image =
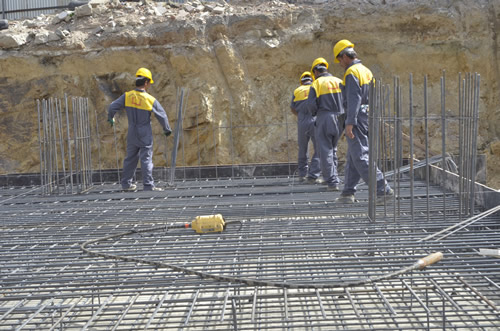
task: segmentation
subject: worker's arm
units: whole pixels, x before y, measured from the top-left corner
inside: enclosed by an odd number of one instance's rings
[[[167,115],[165,111],[161,105],[156,99],[153,105],[153,109],[152,109],[157,119],[162,127],[163,131],[166,136],[170,135],[172,131],[170,127]]]
[[[292,113],[296,116],[298,116],[298,112],[296,110],[295,93],[294,94],[293,92],[291,101],[290,105],[290,109]]]
[[[112,102],[108,108],[108,122],[113,122],[113,119],[115,115],[117,112],[125,107],[125,94],[123,94],[117,99]]]
[[[117,99],[112,102],[108,108],[108,121],[111,126],[114,126],[115,122],[114,117],[117,112],[125,107],[125,102],[126,94],[123,94]]]
[[[355,126],[357,125],[357,118],[361,105],[362,95],[362,91],[358,79],[354,75],[350,74],[345,77],[345,94],[344,94],[346,101],[346,123],[345,121],[346,129],[346,134],[349,138],[347,127],[348,125]]]

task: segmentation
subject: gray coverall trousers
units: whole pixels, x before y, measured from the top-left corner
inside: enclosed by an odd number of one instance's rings
[[[134,142],[141,138],[138,137],[127,139],[126,157],[123,163],[123,173],[121,183],[124,188],[130,187],[137,167],[138,160],[140,160],[142,177],[143,185],[145,190],[150,190],[154,187],[153,172],[153,160],[152,162],[153,150],[152,139],[150,144],[145,146],[143,145],[138,145]],[[129,130],[129,133],[135,134],[134,130]],[[152,132],[150,137],[152,138]],[[148,139],[150,136],[147,136]]]
[[[318,111],[316,119],[316,142],[320,156],[321,170],[323,174],[323,178],[328,185],[331,186],[339,185],[340,181],[337,169],[338,165],[337,148],[339,139],[342,132],[342,124],[339,120],[339,116],[330,111]]]
[[[310,116],[307,120],[298,122],[298,173],[299,177],[304,177],[306,176],[315,179],[319,177],[320,173],[320,166],[319,155],[317,151],[317,146],[316,144],[314,120]],[[310,139],[313,142],[314,152],[311,158],[310,165],[308,165],[309,143]]]
[[[348,144],[346,159],[345,174],[345,181],[344,188],[342,192],[343,195],[354,195],[356,191],[356,186],[361,178],[365,183],[369,183],[369,157],[368,134],[368,121],[367,106],[363,105],[358,114],[357,125],[353,127],[353,133],[355,137],[352,139],[346,137]],[[383,195],[389,188],[385,180],[381,171],[377,168],[376,176],[377,182],[377,195]]]

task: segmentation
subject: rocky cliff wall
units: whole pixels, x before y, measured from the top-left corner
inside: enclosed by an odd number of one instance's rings
[[[428,75],[432,109],[439,109],[440,78],[444,69],[447,76],[447,100],[457,99],[457,78],[459,72],[477,72],[481,74],[480,115],[478,149],[488,156],[488,184],[500,189],[500,173],[495,166],[500,160],[500,92],[498,80],[500,73],[498,34],[500,30],[500,3],[496,1],[389,1],[317,1],[265,1],[191,2],[182,6],[151,2],[127,3],[112,1],[72,13],[64,12],[31,20],[11,22],[10,28],[0,32],[0,65],[2,76],[0,86],[0,173],[35,172],[39,170],[38,124],[34,100],[51,96],[87,96],[100,124],[102,167],[109,168],[116,166],[112,131],[106,125],[106,108],[112,100],[133,87],[133,75],[137,68],[144,66],[152,70],[155,83],[150,91],[163,105],[173,125],[176,121],[176,95],[180,86],[190,89],[184,129],[183,162],[189,165],[214,164],[216,155],[218,164],[295,160],[295,129],[289,107],[292,92],[302,71],[308,70],[315,57],[324,56],[331,64],[330,71],[341,78],[342,69],[333,63],[332,47],[337,40],[346,38],[354,42],[361,59],[382,81],[391,83],[396,74],[407,87],[409,73],[414,74],[415,110],[421,112],[423,75]],[[118,118],[117,134],[121,153],[126,136],[126,118]],[[166,149],[161,141],[155,145],[155,165],[164,166]],[[457,132],[452,129],[447,140],[451,149]],[[441,143],[437,124],[432,135],[436,144]],[[455,112],[456,105],[450,101],[449,112]],[[159,126],[152,123],[159,138]],[[341,143],[341,156],[345,144]]]

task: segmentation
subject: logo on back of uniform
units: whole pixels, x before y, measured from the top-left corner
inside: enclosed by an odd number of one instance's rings
[[[311,85],[302,85],[300,86],[294,90],[294,98],[293,100],[294,102],[306,100],[308,97]]]
[[[137,107],[138,108],[140,108],[141,104],[142,104],[142,102],[141,98],[136,97],[138,96],[133,95],[132,97],[131,95],[131,104]]]
[[[317,91],[317,95],[318,97],[322,95],[329,94],[334,94],[339,93],[341,92],[340,87],[339,85],[341,81],[336,78],[332,77],[327,77],[327,78],[323,80],[323,82],[318,81]]]
[[[128,107],[135,108],[143,110],[152,111],[153,107],[153,105],[156,99],[152,96],[145,92],[135,91],[136,90],[132,91],[126,92],[125,102],[125,106]]]
[[[333,92],[334,91],[337,89],[338,89],[338,85],[335,84],[331,81],[329,81],[328,84],[328,90]]]

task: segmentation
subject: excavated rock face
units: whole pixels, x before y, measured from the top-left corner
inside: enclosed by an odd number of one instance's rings
[[[183,5],[171,3],[102,1],[74,12],[65,11],[31,20],[10,22],[9,30],[0,31],[0,65],[3,78],[0,84],[0,173],[35,172],[39,170],[38,129],[35,99],[65,95],[88,96],[92,111],[96,112],[101,130],[101,155],[104,168],[116,166],[112,132],[106,124],[108,104],[124,92],[133,88],[134,74],[138,67],[147,67],[152,71],[155,83],[149,92],[159,100],[166,110],[172,125],[176,122],[176,95],[179,87],[189,88],[189,96],[184,123],[185,159],[187,165],[198,165],[198,152],[203,164],[214,164],[214,145],[217,145],[217,163],[271,162],[288,161],[288,148],[296,145],[295,120],[289,111],[290,98],[302,72],[308,70],[315,57],[325,57],[330,63],[330,72],[341,78],[344,71],[333,61],[332,46],[340,39],[348,39],[354,42],[361,59],[383,81],[391,84],[394,75],[399,76],[403,85],[407,86],[409,73],[413,73],[416,109],[421,112],[424,74],[428,75],[432,109],[440,109],[440,78],[444,69],[447,76],[447,98],[456,100],[458,72],[477,72],[481,74],[480,117],[478,147],[488,155],[488,185],[500,188],[500,173],[494,167],[500,160],[500,153],[497,147],[500,134],[500,87],[497,82],[500,72],[498,33],[500,29],[500,2],[491,0],[438,2],[426,0],[416,2],[408,0],[356,1],[274,1],[189,2]],[[122,147],[126,137],[126,120],[124,114],[118,119],[117,134]],[[165,165],[163,146],[156,144],[154,163],[158,166]],[[289,121],[288,133],[283,129],[275,130],[255,124],[281,123]],[[440,144],[439,125],[431,123],[435,144]],[[214,127],[233,125],[232,140],[227,129],[213,131]],[[453,135],[459,134],[450,129],[449,147],[453,150]],[[152,121],[155,133],[160,136],[160,127]],[[340,157],[345,148],[341,142]],[[451,104],[450,112],[457,113]]]

